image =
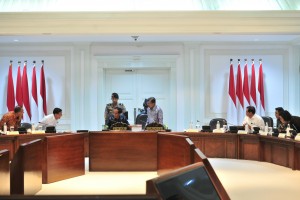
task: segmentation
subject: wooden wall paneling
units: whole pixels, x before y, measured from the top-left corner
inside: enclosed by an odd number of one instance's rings
[[[11,194],[26,195],[33,195],[39,191],[42,187],[42,142],[39,138],[39,140],[35,140],[28,143],[22,144],[17,151],[11,163],[10,169],[11,173],[10,180],[10,184]]]
[[[268,162],[287,167],[294,169],[295,167],[294,159],[295,153],[294,144],[294,140],[280,138],[272,137],[260,136],[261,144],[262,148],[262,160],[260,161],[264,161]]]
[[[295,141],[295,145],[294,154],[295,155],[294,158],[294,164],[295,170],[300,170],[300,143],[299,141]]]
[[[85,132],[87,133],[84,133],[84,153],[85,157],[89,157],[89,133]]]
[[[140,132],[120,131],[110,131],[106,132],[90,132],[89,141],[89,170],[92,171],[157,171],[157,132],[150,132],[144,131]]]
[[[5,150],[6,148],[9,152],[9,157],[11,161],[13,158],[14,152],[15,154],[15,141],[17,137],[12,135],[0,135],[0,150]]]
[[[10,175],[9,158],[9,151],[7,150],[0,150],[0,178],[1,182],[0,189],[0,195],[10,195]]]
[[[185,135],[189,136],[194,143],[196,147],[200,149],[207,157],[214,158],[234,158],[236,159],[238,154],[238,150],[237,135],[235,134],[231,134],[227,133],[223,134],[213,133],[208,133],[201,132],[197,133],[185,133]]]
[[[175,169],[186,166],[192,163],[193,163],[193,154],[191,154],[191,148],[195,149],[194,148],[194,145],[192,148],[186,140],[188,137],[183,135],[179,135],[164,133],[158,133],[158,170],[164,170]]]
[[[222,139],[215,137],[211,137],[213,138],[205,138],[204,143],[204,149],[206,153],[205,153],[207,157],[216,158],[225,158],[226,156],[226,141]]]
[[[260,143],[259,136],[257,135],[251,135],[247,134],[249,135],[239,135],[239,159],[254,160],[259,161],[261,160],[260,147]]]
[[[43,182],[44,184],[58,181],[78,176],[85,174],[84,161],[84,133],[73,133],[75,134],[54,135],[50,136],[46,136],[43,144],[44,150],[44,160],[45,160],[43,168]]]
[[[226,158],[228,158],[237,159],[238,155],[238,148],[237,139],[237,135],[233,135],[233,136],[227,139],[226,142]]]

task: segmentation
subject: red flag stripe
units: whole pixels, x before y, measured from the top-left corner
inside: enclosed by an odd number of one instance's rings
[[[252,67],[251,78],[250,93],[250,94],[255,105],[257,105],[256,98],[256,80],[255,69],[254,62],[252,62]]]
[[[38,104],[37,89],[36,74],[36,69],[35,65],[34,65],[32,73],[32,96],[36,104],[37,106]]]
[[[22,83],[22,93],[24,106],[30,119],[31,119],[31,113],[29,97],[28,81],[27,76],[27,69],[26,64],[25,62],[23,70]]]
[[[40,94],[43,100],[43,111],[46,116],[47,114],[47,109],[46,94],[46,89],[45,78],[44,71],[44,67],[42,64],[40,75]]]
[[[14,87],[12,71],[12,64],[10,64],[9,69],[8,75],[7,92],[7,105],[8,111],[13,111],[15,106],[15,100]]]
[[[243,95],[242,80],[242,76],[240,66],[240,62],[238,65],[237,79],[236,86],[236,92],[237,98],[238,98],[240,103],[242,107],[244,107],[243,100]]]
[[[22,90],[21,73],[20,65],[18,65],[17,81],[16,88],[16,97],[17,105],[22,106],[23,106]]]
[[[231,62],[230,66],[230,70],[229,83],[229,95],[233,102],[236,107],[236,98],[235,87],[234,74],[233,65]]]
[[[249,105],[250,105],[250,94],[249,89],[248,74],[248,68],[247,63],[245,63],[244,70],[244,76],[243,91],[244,95]]]
[[[259,73],[258,88],[259,94],[260,92],[260,98],[261,104],[263,109],[265,110],[264,97],[264,84],[263,71],[262,62],[260,62]]]

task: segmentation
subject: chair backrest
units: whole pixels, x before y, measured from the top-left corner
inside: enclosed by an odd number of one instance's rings
[[[227,125],[227,123],[226,119],[222,118],[215,118],[211,120],[209,124],[209,125],[211,129],[212,130],[216,129],[217,122],[219,121],[221,129],[223,126],[223,125]]]
[[[128,121],[128,111],[124,112],[123,114],[126,118]]]
[[[136,118],[136,124],[142,124],[142,129],[144,129],[147,121],[147,114],[139,114]]]
[[[24,123],[26,122],[22,123],[21,122],[21,127],[25,128],[27,130],[28,129],[32,129],[32,125],[29,123]]]
[[[262,118],[264,121],[264,123],[268,123],[269,128],[270,127],[273,127],[273,121],[272,117],[266,116],[262,116]]]

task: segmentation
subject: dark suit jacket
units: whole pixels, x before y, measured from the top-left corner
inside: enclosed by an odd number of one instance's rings
[[[298,134],[300,131],[300,117],[298,116],[292,116],[290,123],[291,127],[291,128],[296,129],[294,128],[298,129],[296,130]]]
[[[114,118],[114,116],[110,116],[106,125],[110,128],[111,128],[111,127],[114,123],[121,122],[126,124],[129,125],[129,124],[126,118],[123,114],[120,114],[120,115],[119,119]]]

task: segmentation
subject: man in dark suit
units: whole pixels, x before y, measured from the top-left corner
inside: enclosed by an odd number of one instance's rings
[[[122,113],[122,109],[118,107],[115,107],[113,110],[113,115],[112,115],[109,117],[107,122],[106,125],[111,129],[113,124],[117,123],[118,122],[124,123],[128,125],[129,125],[129,123],[126,118]]]

